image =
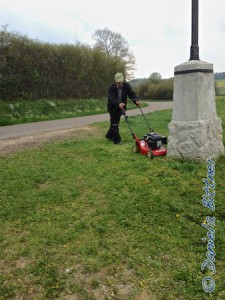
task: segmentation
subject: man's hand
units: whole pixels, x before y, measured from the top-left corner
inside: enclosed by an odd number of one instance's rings
[[[119,106],[120,109],[122,109],[126,106],[125,105],[124,103],[120,103]]]
[[[136,105],[139,106],[141,106],[141,101],[137,100],[139,101],[136,101]]]

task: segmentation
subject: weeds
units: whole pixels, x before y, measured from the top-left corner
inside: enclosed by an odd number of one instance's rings
[[[26,101],[15,101],[10,103],[6,102],[0,101],[0,105],[1,109],[0,114],[0,125],[7,125],[38,121],[46,120],[59,119],[81,116],[85,115],[102,113],[106,112],[106,100],[96,100],[92,99],[82,100],[48,100]]]
[[[49,120],[61,119],[81,116],[98,114],[107,112],[107,99],[84,99],[76,100],[72,99],[64,100],[46,100],[28,101],[19,101],[7,102],[0,100],[0,126],[17,124],[40,121]],[[131,107],[134,108],[135,106]]]

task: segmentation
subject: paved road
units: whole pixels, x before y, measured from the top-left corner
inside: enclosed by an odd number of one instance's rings
[[[24,136],[37,134],[37,133],[53,131],[78,127],[90,124],[95,122],[99,122],[109,120],[109,116],[107,112],[106,114],[102,114],[89,116],[79,117],[66,119],[37,122],[24,124],[5,126],[0,127],[0,139],[5,139]],[[149,106],[142,109],[144,113],[152,112],[154,111],[172,108],[173,102],[150,102]],[[134,110],[129,110],[127,114],[130,116],[141,114],[139,109],[132,109]]]

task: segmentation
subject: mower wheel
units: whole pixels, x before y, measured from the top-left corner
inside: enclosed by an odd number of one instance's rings
[[[147,157],[150,159],[153,159],[154,157],[153,153],[150,149],[147,153]]]
[[[132,149],[134,151],[132,152],[138,153],[139,151],[139,149],[137,145],[134,145]]]

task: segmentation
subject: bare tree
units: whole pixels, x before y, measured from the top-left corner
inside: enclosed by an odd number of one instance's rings
[[[161,74],[157,72],[153,72],[149,77],[149,80],[153,83],[159,83],[162,78]]]
[[[120,33],[117,33],[112,31],[107,28],[103,28],[105,29],[100,29],[96,30],[92,37],[95,41],[96,42],[94,46],[95,47],[100,49],[104,52],[110,57],[113,57],[121,59],[125,64],[126,66],[126,77],[130,79],[133,77],[132,71],[135,69],[135,59],[134,54],[130,51],[129,50],[129,46],[127,41],[122,37]]]

